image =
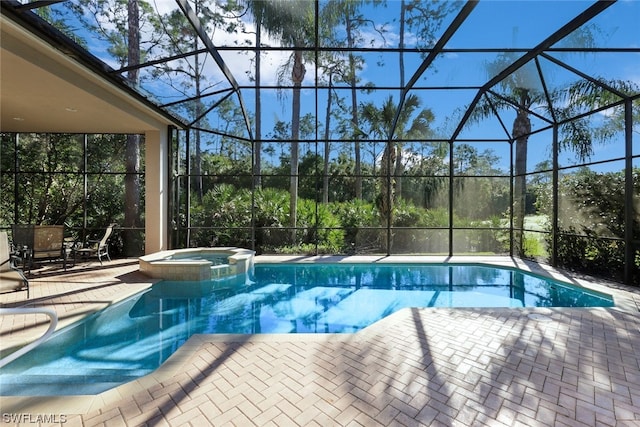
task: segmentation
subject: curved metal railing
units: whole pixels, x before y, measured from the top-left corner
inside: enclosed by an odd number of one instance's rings
[[[50,309],[44,308],[0,308],[0,315],[36,314],[46,314],[50,319],[49,329],[39,338],[25,346],[10,354],[1,359],[0,360],[0,368],[6,365],[29,351],[35,348],[48,339],[50,335],[54,332],[58,322],[58,318],[56,312]]]

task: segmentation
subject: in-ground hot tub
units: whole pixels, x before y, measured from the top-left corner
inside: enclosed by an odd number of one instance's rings
[[[210,248],[193,248],[162,251],[140,257],[139,264],[141,272],[153,278],[177,281],[202,281],[242,274],[250,274],[253,267],[253,259],[255,252],[247,249],[232,247],[214,247]]]

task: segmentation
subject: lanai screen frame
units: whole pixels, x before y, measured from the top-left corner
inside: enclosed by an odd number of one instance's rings
[[[459,177],[454,174],[454,144],[465,140],[459,137],[473,111],[473,106],[487,94],[492,94],[496,85],[530,61],[552,60],[558,65],[569,69],[573,68],[552,55],[564,50],[553,46],[573,31],[613,5],[614,2],[595,2],[561,28],[530,49],[511,49],[518,59],[499,73],[489,78],[486,83],[466,88],[477,91],[475,97],[460,121],[452,136],[446,139],[429,138],[426,142],[449,144],[449,157],[450,171],[446,176],[449,186],[449,225],[441,230],[448,234],[448,249],[445,253],[450,256],[459,253],[454,247],[456,231],[468,229],[454,225],[454,180]],[[182,171],[177,162],[184,150],[183,143],[189,149],[190,132],[195,129],[202,132],[215,134],[220,132],[201,127],[197,118],[184,122],[187,131],[177,130],[172,133],[172,158],[170,162],[176,172],[167,178],[174,192],[169,199],[173,201],[170,227],[174,230],[172,246],[190,246],[191,216],[190,190],[180,205],[180,180],[188,183],[200,177],[191,173],[188,164],[188,160],[191,156],[187,154],[187,171]],[[634,153],[633,128],[633,109],[640,99],[640,95],[619,93],[621,99],[616,103],[624,106],[626,116],[625,127],[625,154],[618,159],[625,164],[625,235],[622,242],[625,246],[624,281],[630,284],[634,273],[634,261],[640,242],[633,238],[635,221],[638,215],[634,202],[633,166],[640,156]],[[213,57],[230,84],[224,91],[238,99],[247,128],[246,136],[237,140],[251,145],[253,151],[256,146],[256,137],[250,123],[249,113],[243,102],[243,91],[271,89],[288,91],[293,89],[290,85],[264,86],[260,87],[238,84],[233,74],[225,64],[221,53],[240,49],[227,46],[215,46],[190,8],[190,3],[184,0],[178,0],[177,3],[194,28],[204,47],[200,51],[207,52]],[[446,47],[447,41],[472,12],[478,2],[465,2],[431,49],[427,51],[424,61],[404,87],[390,86],[386,89],[400,92],[403,101],[411,91],[423,91],[454,88],[423,87],[418,89],[413,86],[439,55],[462,53],[480,53],[495,49],[452,49]],[[550,262],[555,266],[557,257],[556,246],[558,235],[558,191],[559,173],[563,170],[558,161],[558,127],[561,122],[552,122],[548,128],[553,134],[553,155],[552,168],[546,171],[552,173],[552,191],[554,199],[551,231],[552,241]],[[298,50],[318,58],[327,48],[316,45],[296,48],[282,46],[260,48],[266,52],[291,52]],[[584,48],[572,48],[573,52],[638,52],[638,49]],[[505,229],[509,234],[509,254],[513,255],[513,233],[528,231],[513,229],[513,209],[509,209],[509,227]],[[138,65],[107,70],[107,75],[122,76],[131,69],[148,67],[150,62]],[[35,8],[62,2],[53,1],[49,2],[36,2],[31,5],[14,5],[22,13],[28,13]],[[316,86],[303,87],[304,90],[312,91],[316,112],[320,111],[318,92],[324,90]],[[256,237],[255,219],[252,215],[248,228],[251,245],[255,249]],[[341,50],[359,54],[376,53],[380,49],[358,48]],[[514,163],[510,160],[509,175],[511,190],[511,207],[513,202]],[[248,174],[252,183],[251,191],[253,196],[258,176],[253,169]],[[395,48],[408,54],[424,53],[423,49]],[[594,77],[584,74],[583,78],[595,85],[603,85]],[[384,229],[389,236],[400,229],[388,224]],[[161,108],[168,109],[183,101],[161,104]],[[393,130],[389,139],[379,139],[380,144],[392,144]],[[484,175],[475,177],[507,179],[502,175]],[[604,161],[595,161],[581,164],[587,167],[600,164]],[[181,215],[186,216],[186,228],[182,229]],[[318,148],[321,138],[317,136],[313,142]],[[316,40],[319,31],[317,18],[315,24]],[[315,7],[317,17],[321,3],[316,2]],[[385,255],[394,254],[393,249],[389,247]],[[261,143],[270,142],[265,138],[260,138]],[[192,56],[194,52],[186,52],[184,56]],[[514,139],[507,141],[513,147]],[[526,176],[540,172],[535,170]],[[409,231],[418,229],[408,226]],[[257,51],[247,47],[248,52]],[[374,179],[376,176],[362,176]],[[344,143],[344,139],[334,141]],[[252,158],[257,158],[252,151]]]

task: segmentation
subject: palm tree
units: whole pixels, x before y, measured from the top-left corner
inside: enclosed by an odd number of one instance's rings
[[[524,219],[526,211],[526,180],[527,156],[528,139],[531,132],[531,121],[528,111],[530,111],[532,100],[529,89],[521,87],[516,87],[514,91],[518,104],[516,117],[514,121],[512,132],[512,137],[515,141],[515,160],[513,214],[515,225],[518,230],[524,230]],[[515,247],[516,253],[521,254],[523,251],[523,231],[515,241]]]
[[[296,241],[296,225],[298,190],[298,176],[300,125],[300,103],[301,87],[306,71],[303,51],[299,49],[305,46],[313,33],[315,18],[314,2],[310,2],[306,0],[246,0],[247,5],[252,12],[254,17],[260,17],[260,23],[271,36],[279,39],[282,43],[293,47],[294,51],[284,67],[291,70],[290,78],[293,85],[292,102],[291,141],[290,201],[290,225],[292,229],[292,238],[294,245]]]
[[[254,163],[253,167],[254,179],[254,185],[256,189],[262,189],[262,125],[261,114],[262,110],[261,85],[261,75],[259,71],[261,68],[261,50],[259,49],[262,44],[262,36],[261,32],[262,24],[262,10],[258,9],[254,11],[254,17],[256,28],[256,45],[257,49],[255,55],[255,93],[255,143],[253,148],[254,156]]]
[[[380,162],[380,191],[376,199],[377,207],[386,226],[390,228],[393,224],[392,214],[395,201],[401,194],[401,185],[404,168],[402,157],[399,153],[403,152],[403,141],[412,140],[421,140],[427,138],[431,135],[430,126],[434,119],[433,113],[428,109],[421,109],[421,100],[413,93],[407,97],[398,118],[394,133],[392,136],[394,121],[398,107],[392,96],[386,98],[381,108],[376,107],[373,103],[368,103],[362,106],[362,115],[370,130],[369,134],[377,139],[383,139],[387,141]],[[388,241],[384,249],[389,251],[392,245],[391,235],[382,241]]]
[[[607,120],[609,124],[596,129],[589,124],[586,118],[580,117],[580,112],[585,110],[594,111],[621,100],[621,94],[633,92],[633,83],[621,81],[589,80],[579,80],[563,88],[559,88],[551,92],[544,91],[540,82],[544,77],[533,75],[537,72],[532,62],[500,82],[501,93],[491,97],[485,95],[480,100],[469,118],[469,122],[479,122],[509,109],[515,109],[516,113],[510,138],[515,144],[513,212],[513,227],[517,232],[513,244],[513,252],[520,256],[524,256],[523,240],[527,185],[526,181],[528,140],[532,129],[531,116],[536,115],[534,109],[543,110],[558,128],[559,133],[558,150],[572,150],[580,161],[587,160],[593,152],[593,146],[596,139],[605,142],[612,135],[611,128],[612,120]],[[506,65],[513,62],[510,53],[505,53],[490,65],[490,69],[504,69]]]

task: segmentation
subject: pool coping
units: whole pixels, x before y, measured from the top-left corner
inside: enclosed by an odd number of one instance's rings
[[[374,334],[407,315],[407,307],[353,334],[196,334],[191,337],[155,371],[143,377],[96,395],[58,396],[0,396],[0,402],[3,412],[24,413],[48,413],[85,414],[154,387],[161,386],[162,382],[183,371],[184,365],[194,357],[202,346],[209,343],[226,343],[289,342],[296,341],[317,342],[354,341],[365,340],[369,334]],[[605,308],[595,308],[601,310],[613,310],[637,313],[640,309],[640,292],[630,287],[600,279],[580,278],[556,268],[535,262],[510,257],[444,256],[273,256],[260,255],[255,258],[256,263],[280,263],[287,262],[310,263],[436,263],[488,265],[518,269],[608,294],[614,297],[615,307]],[[545,316],[553,313],[553,309],[524,307],[526,308],[500,308],[509,312],[518,311],[523,316],[534,314]],[[135,292],[120,296],[112,301],[113,304],[151,286],[150,282],[145,286],[137,286]],[[438,310],[451,308],[422,308],[419,310]],[[482,308],[465,308],[469,310],[482,311]],[[70,323],[65,321],[58,329]],[[80,319],[74,315],[75,321]]]

